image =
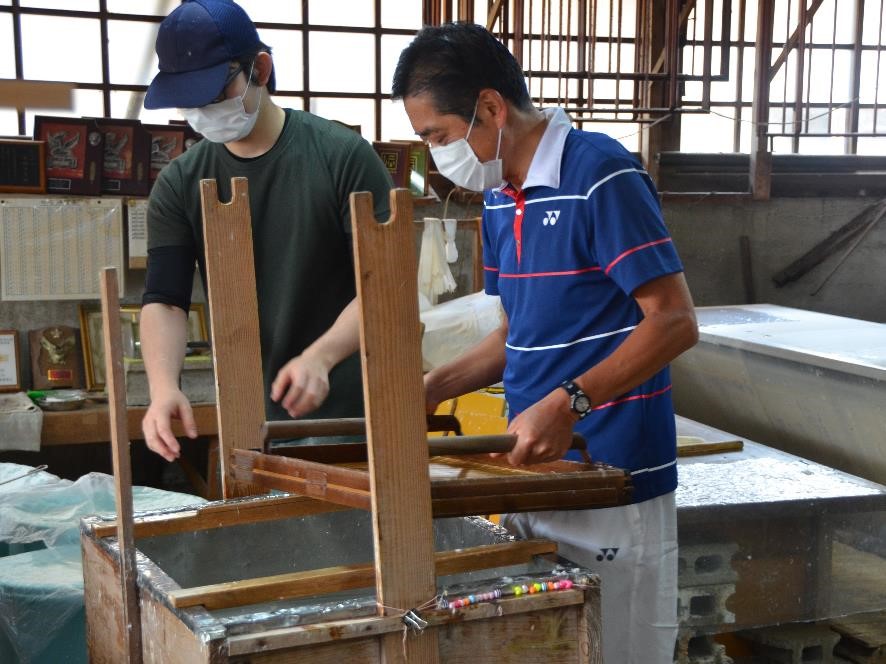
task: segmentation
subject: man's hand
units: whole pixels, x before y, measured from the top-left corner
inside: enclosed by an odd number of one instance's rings
[[[574,425],[578,418],[570,409],[568,396],[564,389],[558,388],[543,399],[522,412],[513,419],[507,429],[508,433],[518,436],[514,447],[508,455],[508,460],[511,465],[524,465],[555,461],[561,459],[571,446]]]
[[[142,421],[142,428],[148,448],[168,461],[173,461],[180,456],[180,446],[172,430],[172,419],[180,420],[186,434],[189,438],[196,438],[198,434],[191,406],[186,396],[179,389],[161,394],[156,398],[152,397],[150,405]]]
[[[324,402],[329,392],[329,368],[326,363],[305,354],[303,354],[291,360],[280,369],[271,387],[271,399],[281,405],[291,417],[296,418],[303,416],[315,410]]]

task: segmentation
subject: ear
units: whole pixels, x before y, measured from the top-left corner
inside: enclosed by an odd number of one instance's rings
[[[505,125],[507,120],[509,108],[508,103],[497,90],[490,88],[485,88],[480,91],[478,98],[478,104],[477,117],[482,123],[490,122],[494,125],[496,129],[502,129]]]
[[[270,77],[273,65],[272,57],[269,53],[263,52],[259,52],[256,57],[254,67],[253,76],[258,86],[266,86]]]

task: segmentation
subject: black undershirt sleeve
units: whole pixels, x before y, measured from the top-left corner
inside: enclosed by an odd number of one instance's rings
[[[145,291],[142,298],[142,304],[159,303],[176,306],[187,313],[190,307],[192,287],[195,267],[195,254],[193,248],[182,246],[166,246],[148,249],[147,272],[145,282]]]

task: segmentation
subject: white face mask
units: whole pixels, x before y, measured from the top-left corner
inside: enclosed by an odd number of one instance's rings
[[[487,162],[480,162],[467,140],[473,126],[477,111],[476,105],[466,137],[442,146],[430,146],[430,151],[438,171],[457,185],[473,191],[482,191],[500,185],[503,179],[502,161],[499,157],[502,130],[499,129],[497,146],[495,159]]]
[[[255,125],[260,107],[261,101],[261,94],[259,98],[259,105],[253,113],[247,113],[243,101],[249,89],[252,75],[251,68],[243,95],[202,107],[189,109],[179,109],[183,116],[193,129],[204,136],[209,141],[217,143],[227,143],[241,140],[250,134]]]

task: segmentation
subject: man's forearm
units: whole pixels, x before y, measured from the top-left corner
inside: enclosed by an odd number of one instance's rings
[[[330,371],[340,362],[359,350],[359,306],[355,298],[344,308],[332,326],[303,352],[303,355],[317,359]]]
[[[608,402],[624,394],[650,378],[683,352],[694,345],[698,338],[697,325],[691,298],[682,275],[672,275],[655,281],[641,288],[637,299],[644,313],[643,319],[618,348],[602,361],[575,379],[590,398],[594,406]]]
[[[429,372],[424,378],[429,400],[435,404],[496,383],[501,381],[505,366],[505,344],[508,329],[506,324],[501,326],[455,360]]]
[[[187,343],[187,316],[183,310],[174,306],[156,303],[150,303],[143,307],[140,319],[140,331],[141,351],[148,377],[150,391],[152,395],[161,390],[178,389],[180,376]]]

